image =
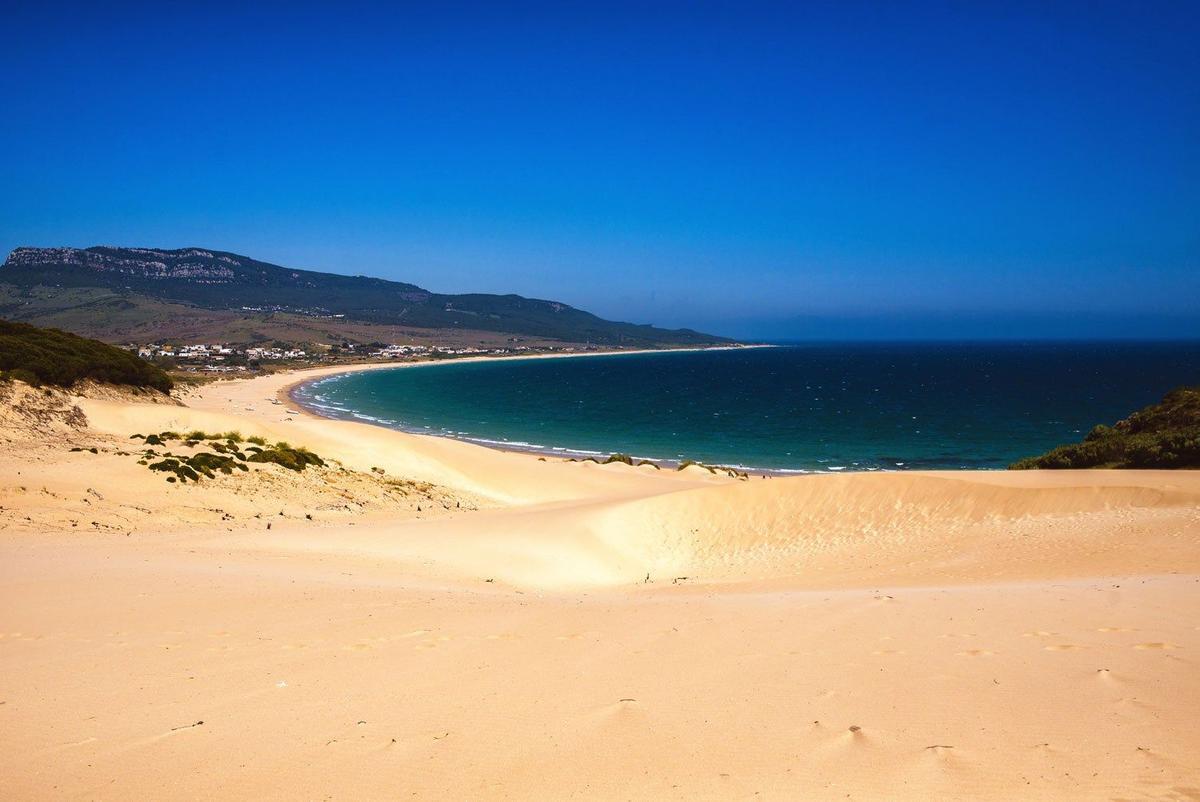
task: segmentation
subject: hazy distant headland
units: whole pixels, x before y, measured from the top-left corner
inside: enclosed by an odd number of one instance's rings
[[[166,249],[113,247],[67,248],[16,248],[0,268],[0,317],[60,328],[114,342],[183,338],[236,342],[279,340],[293,343],[341,341],[358,342],[435,339],[443,343],[502,343],[519,339],[529,344],[568,343],[601,347],[642,348],[731,344],[734,340],[689,329],[665,329],[646,324],[609,321],[564,303],[512,295],[435,293],[412,284],[362,276],[349,276],[283,267],[228,252],[200,248]]]

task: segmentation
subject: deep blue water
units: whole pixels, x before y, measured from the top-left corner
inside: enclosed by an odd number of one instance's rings
[[[307,406],[332,417],[357,417],[393,427],[554,453],[628,453],[641,458],[697,461],[775,470],[1000,468],[1019,458],[1079,439],[1097,422],[1111,423],[1181,384],[1200,384],[1200,343],[1106,343],[1008,344],[815,344],[763,349],[453,363],[343,375],[300,387],[295,397]]]

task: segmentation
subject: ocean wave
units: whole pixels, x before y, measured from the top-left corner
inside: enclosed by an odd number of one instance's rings
[[[470,441],[488,445],[505,446],[523,449],[537,449],[541,450],[546,448],[546,446],[521,441],[499,440],[469,436],[461,438]]]

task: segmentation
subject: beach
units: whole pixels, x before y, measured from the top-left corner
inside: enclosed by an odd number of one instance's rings
[[[288,388],[344,368],[210,383],[174,405],[114,394],[12,398],[0,426],[0,773],[12,798],[825,799],[1200,799],[1200,739],[1193,720],[1200,701],[1200,473],[1186,471],[906,472],[739,479],[693,466],[681,471],[540,457],[306,414],[289,399]],[[179,486],[138,464],[130,435],[195,429],[255,436],[309,448],[329,464],[300,474],[274,466]]]

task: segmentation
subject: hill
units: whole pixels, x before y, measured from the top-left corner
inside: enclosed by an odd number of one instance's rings
[[[1183,387],[1168,393],[1160,403],[1148,406],[1111,426],[1099,425],[1092,429],[1082,443],[1060,446],[1040,456],[1023,459],[1009,467],[1014,469],[1119,468],[1200,468],[1200,387]]]
[[[92,380],[112,384],[154,389],[166,393],[172,388],[172,382],[165,372],[129,352],[101,342],[54,329],[45,329],[25,324],[0,320],[0,373],[34,384],[49,384],[68,387],[81,380]]]
[[[153,304],[178,304],[205,310],[236,312],[239,316],[282,314],[329,321],[339,326],[342,321],[417,328],[497,332],[570,342],[635,347],[719,344],[730,340],[686,329],[669,330],[647,325],[609,321],[562,303],[513,295],[466,294],[456,295],[433,293],[416,285],[363,276],[348,276],[287,268],[231,253],[198,248],[170,249],[96,247],[88,248],[16,248],[0,268],[0,285],[8,285],[9,295],[36,292],[54,299],[64,295],[93,295],[107,313],[119,312],[133,326],[145,315],[162,314]],[[36,320],[21,303],[0,301],[0,313]]]

